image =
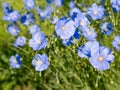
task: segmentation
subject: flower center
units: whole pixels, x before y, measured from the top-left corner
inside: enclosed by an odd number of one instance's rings
[[[26,4],[29,6],[31,6],[31,3]]]
[[[80,22],[80,25],[83,26],[83,24],[84,23]]]
[[[17,29],[12,29],[12,33],[13,31],[15,34],[16,30]]]
[[[98,12],[96,11],[94,11],[94,15],[98,14]]]
[[[41,40],[38,40],[37,43],[40,44],[41,44]]]
[[[15,61],[13,62],[17,64],[18,63],[15,57],[14,57],[13,61]]]
[[[62,30],[65,30],[65,26],[62,26]]]
[[[41,66],[43,63],[43,61],[41,60],[39,62]]]
[[[23,43],[23,41],[21,40],[18,41],[21,43]]]
[[[103,61],[104,59],[101,55],[98,59],[99,61]]]

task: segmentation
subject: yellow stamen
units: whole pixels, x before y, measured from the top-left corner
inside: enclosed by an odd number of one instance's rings
[[[80,23],[81,27],[83,24],[81,21]]]
[[[103,61],[104,59],[101,55],[98,59],[99,61]]]
[[[41,60],[38,62],[41,64],[43,64],[43,61]]]
[[[15,57],[13,58],[15,59],[13,59],[16,64],[18,63]]]
[[[96,11],[94,11],[95,16],[97,14],[99,13]]]
[[[38,40],[37,43],[40,44],[41,44],[41,40]]]
[[[65,30],[65,26],[62,26],[62,30]]]

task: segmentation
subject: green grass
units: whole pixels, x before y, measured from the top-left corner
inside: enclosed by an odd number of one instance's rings
[[[49,19],[44,22],[40,21],[38,16],[35,13],[35,15],[37,19],[36,24],[40,25],[41,29],[47,36],[48,42],[48,46],[46,50],[43,49],[39,51],[34,51],[29,47],[28,43],[22,48],[17,48],[13,47],[12,43],[13,43],[15,39],[16,38],[12,36],[7,32],[6,27],[8,23],[2,20],[3,15],[2,10],[2,3],[7,1],[10,2],[14,9],[20,11],[23,15],[24,11],[24,10],[20,9],[23,8],[23,1],[21,0],[1,0],[0,3],[0,90],[119,90],[120,86],[120,55],[119,57],[120,52],[114,52],[115,58],[114,62],[111,65],[111,69],[104,71],[99,71],[94,69],[90,64],[88,59],[83,59],[79,58],[77,54],[77,50],[78,46],[82,44],[84,39],[83,40],[81,39],[77,44],[66,47],[63,46],[60,39],[58,38],[53,39],[52,35],[54,32],[54,26],[50,24],[50,23]],[[93,22],[91,26],[95,28],[98,33],[97,39],[101,44],[106,46],[112,49],[113,50],[111,43],[115,35],[120,35],[120,28],[119,23],[120,13],[113,13],[111,8],[110,5],[109,0],[106,0],[105,4],[105,8],[109,11],[110,15],[106,20],[106,21],[111,22],[114,24],[114,33],[110,36],[108,37],[101,34],[98,27],[100,23],[100,21],[96,22]],[[50,66],[48,69],[42,72],[36,72],[31,64],[31,63],[33,56],[37,53],[41,53],[39,54],[45,53],[49,56]],[[11,68],[10,67],[9,63],[9,59],[11,55],[16,55],[14,54],[18,53],[22,56],[22,60],[23,64],[21,68],[16,70]],[[69,0],[64,0],[66,1],[65,6],[62,7],[58,9],[59,13],[53,15],[58,15],[58,17],[60,17],[64,15],[67,15],[68,11],[69,10],[67,5]],[[27,37],[27,41],[30,39],[28,33],[28,27],[27,27],[20,25],[21,31],[19,35],[23,35]],[[96,2],[96,0],[81,0],[81,3],[85,4],[89,6],[94,2]],[[46,3],[42,0],[37,0],[37,5],[40,5],[44,7]],[[75,0],[77,5],[79,0]],[[30,11],[34,13],[36,12],[32,11]],[[79,8],[83,9],[82,7]]]

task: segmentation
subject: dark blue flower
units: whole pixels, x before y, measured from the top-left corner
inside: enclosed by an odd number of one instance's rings
[[[80,39],[80,31],[76,29],[74,34],[71,38],[67,39],[63,39],[62,42],[62,43],[64,46],[68,46],[76,43],[74,42],[77,41]]]
[[[24,0],[24,6],[25,6],[27,10],[32,10],[30,9],[34,8],[35,4],[35,1],[33,0]]]
[[[69,12],[69,14],[72,18],[74,21],[74,19],[77,15],[77,14],[81,13],[80,9],[76,7],[72,8],[71,8]]]
[[[26,44],[26,38],[23,36],[19,36],[15,41],[13,45],[16,47],[23,46]]]
[[[44,34],[45,33],[39,32],[35,34],[32,38],[32,39],[29,40],[29,43],[30,47],[34,48],[32,49],[35,50],[39,50],[43,48],[47,48],[46,47],[48,43]]]
[[[115,36],[113,42],[112,41],[113,48],[114,46],[116,50],[120,50],[120,36]]]
[[[11,56],[9,60],[10,62],[10,66],[13,68],[20,68],[20,67],[22,63],[21,58],[19,54],[14,55],[16,56]]]
[[[11,25],[11,24],[7,26],[7,31],[12,35],[17,36],[20,30],[19,29],[16,25]]]
[[[101,6],[97,6],[97,4],[95,3],[91,6],[93,7],[88,8],[88,15],[90,15],[94,21],[95,20],[102,19],[104,15],[104,8]]]
[[[111,0],[111,3],[113,11],[116,12],[120,11],[120,0]]]
[[[23,25],[27,25],[27,27],[30,23],[34,23],[35,22],[35,18],[33,14],[29,12],[28,13],[20,17],[22,18],[20,20]]]
[[[13,10],[9,3],[7,2],[5,3],[3,3],[3,11],[5,15],[7,15],[12,12],[13,12]]]
[[[113,27],[112,23],[105,22],[107,23],[102,23],[100,26],[100,28],[103,32],[104,34],[109,36],[109,34],[110,36],[113,31]]]
[[[58,36],[59,36],[63,39],[68,39],[72,36],[74,35],[76,28],[74,26],[74,21],[71,19],[69,18],[65,19],[67,18],[62,18],[56,23],[55,28],[55,30]]]
[[[47,69],[49,67],[50,63],[49,63],[47,55],[45,54],[39,55],[41,54],[36,54],[33,59],[32,62],[33,67],[34,66],[36,71],[43,71]]]
[[[53,0],[46,0],[46,2],[50,4],[51,2],[52,4]]]
[[[113,62],[114,58],[115,57],[111,54],[111,50],[108,48],[104,46],[100,46],[102,47],[99,47],[99,49],[94,55],[90,57],[90,62],[92,66],[98,70],[106,70],[110,68],[110,63]]]

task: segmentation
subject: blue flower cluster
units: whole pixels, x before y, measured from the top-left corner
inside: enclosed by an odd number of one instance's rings
[[[34,14],[36,12],[41,21],[45,21],[47,18],[55,27],[55,36],[57,36],[62,40],[62,44],[65,46],[76,44],[76,40],[81,43],[82,43],[82,45],[78,47],[77,52],[78,50],[78,56],[82,58],[89,58],[89,61],[92,66],[98,70],[106,70],[110,68],[110,64],[114,61],[114,56],[109,48],[105,46],[102,46],[97,40],[97,32],[94,27],[91,24],[96,21],[101,21],[100,26],[99,24],[100,32],[101,32],[108,36],[110,36],[114,30],[112,22],[107,22],[104,20],[105,14],[105,10],[104,6],[94,3],[83,11],[79,9],[74,1],[70,1],[69,6],[69,15],[67,16],[58,17],[57,15],[53,15],[51,14],[56,12],[56,7],[58,8],[64,5],[64,0],[46,0],[47,4],[45,8],[43,8],[36,6],[36,1],[34,0],[23,0],[25,8],[27,12],[24,14],[22,14],[11,7],[9,3],[4,3],[3,6],[4,17],[2,18],[10,24],[7,26],[7,30],[9,34],[13,35],[16,39],[13,44],[16,48],[22,47],[26,47],[25,46],[28,40],[28,45],[35,51],[43,49],[46,49],[49,41],[48,41],[46,36],[41,30],[40,25],[36,24],[36,20],[37,20]],[[50,63],[46,54],[36,54],[33,59],[32,61],[32,65],[34,66],[36,71],[43,71],[47,69],[49,67]],[[22,63],[21,58],[19,54],[16,54],[16,56],[11,56],[10,61],[10,66],[13,68],[20,68],[20,67]],[[32,36],[29,39],[24,36],[19,35],[20,29],[18,23],[20,20],[21,24],[29,28],[29,34]],[[111,0],[111,6],[114,12],[116,12],[120,11],[120,1],[118,0]],[[115,36],[113,41],[112,44],[115,49],[116,50],[120,50],[120,36]],[[81,37],[85,39],[88,42],[80,42]],[[32,10],[36,11],[33,13],[30,11]]]

